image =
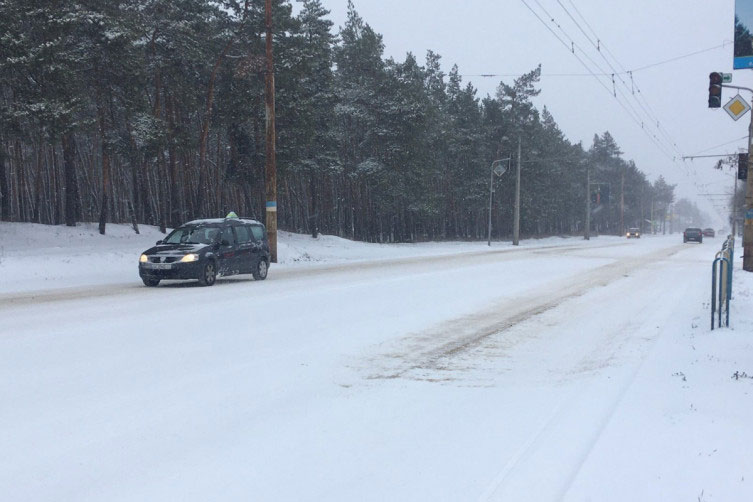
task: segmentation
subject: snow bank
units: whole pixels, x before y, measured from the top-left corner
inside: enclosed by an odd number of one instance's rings
[[[27,223],[0,223],[0,294],[21,291],[25,292],[38,290],[122,283],[140,283],[137,271],[138,255],[165,236],[154,226],[140,225],[140,234],[136,234],[129,224],[108,224],[106,235],[99,235],[97,223],[83,223],[73,227],[44,225]],[[353,241],[334,236],[322,235],[315,239],[310,236],[281,231],[278,238],[279,263],[272,268],[310,266],[316,264],[450,254],[489,250],[484,242],[434,242],[414,244],[376,244]],[[564,238],[549,238],[522,242],[523,246],[561,245],[575,240]],[[493,242],[493,248],[509,247],[509,243]]]

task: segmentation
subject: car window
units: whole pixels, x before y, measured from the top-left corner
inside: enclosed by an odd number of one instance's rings
[[[262,227],[258,225],[251,225],[251,230],[255,239],[259,241],[263,241],[264,239],[264,232],[263,227]]]
[[[196,226],[184,226],[175,230],[165,238],[164,242],[170,244],[210,244],[214,241],[219,231],[218,227]]]
[[[245,226],[238,226],[234,227],[238,243],[241,244],[249,242],[251,238],[249,227],[244,225]]]
[[[229,246],[234,246],[236,242],[232,227],[227,227],[222,230],[222,241],[227,241]]]

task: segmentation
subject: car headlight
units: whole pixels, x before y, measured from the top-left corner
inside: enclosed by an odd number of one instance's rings
[[[187,254],[181,258],[180,262],[193,262],[198,261],[199,257],[198,254],[192,253],[188,253],[190,254]]]
[[[140,263],[145,263],[149,260],[148,259],[147,255],[143,254],[141,254],[139,260]]]

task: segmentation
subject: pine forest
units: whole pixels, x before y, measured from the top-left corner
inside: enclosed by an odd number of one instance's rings
[[[372,242],[403,242],[446,239],[487,239],[490,181],[494,188],[491,212],[493,239],[505,239],[513,233],[513,207],[518,141],[521,147],[520,234],[531,237],[584,232],[586,198],[591,200],[593,231],[616,234],[631,226],[645,228],[651,217],[661,222],[674,198],[673,187],[660,178],[652,183],[633,161],[625,159],[613,136],[595,127],[591,145],[569,142],[547,109],[534,107],[542,69],[533,62],[530,72],[498,85],[496,95],[480,96],[455,65],[447,74],[440,55],[431,51],[421,57],[408,53],[401,62],[385,57],[383,39],[351,5],[345,24],[335,28],[319,0],[305,0],[293,6],[289,1],[273,1],[278,224],[280,229],[315,234],[319,232]],[[195,218],[224,216],[228,211],[265,221],[265,38],[263,0],[1,0],[0,5],[0,216],[1,220],[74,225],[78,222],[98,222],[103,234],[108,223],[158,225],[163,231]],[[491,176],[492,161],[511,157],[510,169],[500,176]]]

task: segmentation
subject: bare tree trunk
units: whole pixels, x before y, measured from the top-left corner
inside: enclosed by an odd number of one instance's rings
[[[53,142],[50,146],[50,152],[52,160],[51,167],[51,198],[54,202],[53,207],[54,209],[52,219],[53,225],[59,225],[61,222],[61,192],[58,174],[59,171],[58,166],[58,160],[57,149]]]
[[[319,228],[318,221],[319,219],[317,201],[316,182],[315,177],[312,172],[309,177],[309,186],[311,202],[310,209],[310,228],[311,234],[313,238],[317,238],[319,233]]]
[[[166,233],[165,204],[165,199],[164,186],[162,176],[165,170],[164,152],[162,146],[159,146],[158,160],[156,168],[156,199],[155,209],[157,214],[156,217],[161,233]],[[161,70],[158,65],[155,70],[154,81],[154,93],[153,116],[157,119],[161,119],[161,93],[162,87]],[[156,47],[155,40],[158,32],[155,30],[152,35],[151,44],[152,54],[156,62]]]
[[[169,220],[171,227],[176,228],[182,223],[181,218],[183,213],[180,201],[180,188],[178,176],[174,131],[175,131],[174,100],[165,89],[165,97],[166,113],[168,124],[168,152],[169,174],[169,201],[170,205],[169,216]]]
[[[76,147],[75,139],[73,133],[67,133],[62,138],[64,178],[65,204],[65,224],[72,227],[76,225],[76,222],[80,215],[80,201],[75,169]]]
[[[201,211],[204,195],[204,188],[206,176],[206,160],[208,137],[211,119],[213,101],[214,97],[214,89],[217,73],[225,57],[240,34],[238,33],[232,36],[225,46],[216,60],[212,70],[208,84],[206,105],[204,114],[200,139],[198,175],[198,182],[195,207],[197,211]],[[241,23],[244,22],[247,16],[249,5],[249,0],[245,0]]]
[[[17,183],[17,199],[18,209],[16,215],[19,221],[27,221],[27,213],[26,209],[27,205],[24,196],[27,191],[26,174],[24,166],[23,157],[20,141],[17,138],[14,145],[15,163],[14,161]]]
[[[167,203],[167,197],[165,191],[165,181],[164,177],[165,167],[165,156],[161,147],[158,156],[158,162],[156,172],[158,214],[160,232],[166,233],[167,223],[166,224],[167,218],[166,217],[167,211],[166,207]]]
[[[217,74],[220,66],[232,45],[236,41],[234,36],[225,46],[215,62],[210,77],[207,90],[207,98],[200,138],[199,157],[199,180],[196,197],[196,206],[198,211],[201,211],[201,207],[204,199],[205,185],[206,156],[208,139],[214,95],[214,88]]]
[[[10,221],[11,216],[10,191],[7,174],[6,175],[5,148],[5,143],[2,137],[0,137],[0,220],[5,221]]]
[[[108,142],[107,138],[108,134],[108,127],[104,109],[103,96],[98,88],[97,105],[97,110],[101,141],[102,169],[100,209],[99,212],[99,232],[102,236],[105,234],[108,215],[110,179],[110,155]]]

